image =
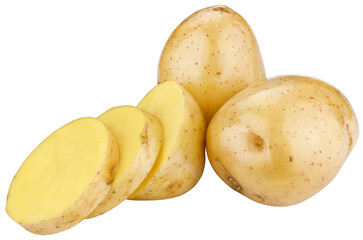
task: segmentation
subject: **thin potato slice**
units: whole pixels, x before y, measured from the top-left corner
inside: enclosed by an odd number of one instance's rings
[[[204,117],[199,106],[193,97],[181,86],[177,82],[169,81],[158,85],[149,92],[138,105],[138,107],[150,113],[158,118],[162,123],[164,130],[164,141],[157,159],[149,174],[138,188],[128,199],[139,200],[166,199],[178,196],[190,190],[197,183],[201,176],[204,168],[205,156],[204,150],[205,144],[205,131],[206,125]]]
[[[67,124],[56,131],[43,141],[26,159],[12,181],[7,198],[6,211],[11,218],[29,231],[38,234],[50,234],[63,231],[77,224],[89,215],[99,204],[107,194],[114,177],[114,173],[118,166],[119,158],[117,142],[102,122],[94,118],[82,118]]]
[[[159,120],[155,117],[135,107],[129,106],[123,106],[110,109],[98,117],[108,128],[114,135],[118,143],[120,151],[120,163],[110,190],[107,196],[88,218],[94,217],[104,213],[115,207],[128,197],[143,181],[153,166],[159,152],[162,143],[163,135],[163,129]]]

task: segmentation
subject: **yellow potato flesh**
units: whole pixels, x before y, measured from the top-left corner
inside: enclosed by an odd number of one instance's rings
[[[108,130],[101,121],[91,118],[83,118],[74,121],[57,130],[40,144],[29,156],[25,161],[17,173],[10,187],[7,201],[6,210],[10,217],[14,219],[16,222],[27,223],[37,222],[51,218],[61,213],[76,201],[97,174],[106,157],[109,139]]]
[[[158,156],[151,170],[145,179],[130,197],[131,198],[137,195],[147,185],[169,156],[177,140],[184,107],[184,103],[183,92],[176,83],[169,81],[171,82],[166,82],[157,86],[146,95],[139,104],[138,107],[159,118],[163,126],[164,132],[164,141],[162,145]],[[166,96],[162,98],[159,96]]]
[[[110,109],[97,118],[102,121],[113,134],[118,143],[120,160],[119,167],[115,174],[114,180],[107,195],[92,213],[87,218],[95,217],[108,211],[115,207],[127,198],[133,192],[134,192],[146,177],[154,164],[160,149],[163,137],[163,129],[159,120],[155,117],[138,108],[131,106],[121,106]]]
[[[141,135],[145,125],[145,118],[142,112],[132,107],[128,107],[114,108],[109,110],[97,118],[102,121],[113,134],[116,139],[119,146],[120,160],[119,166],[115,175],[114,182],[116,182],[121,178],[132,162],[135,158],[140,148],[142,139]]]

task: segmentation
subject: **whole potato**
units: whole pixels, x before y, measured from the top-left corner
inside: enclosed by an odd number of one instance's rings
[[[295,76],[282,76],[271,79],[265,84],[243,90],[226,102],[216,114],[209,125],[207,132],[207,152],[211,163],[214,169],[224,182],[237,191],[258,202],[269,205],[284,206],[298,203],[314,195],[326,186],[336,175],[355,144],[358,136],[358,122],[351,106],[343,94],[333,87],[319,80],[307,77]]]
[[[201,107],[208,123],[219,108],[232,96],[248,86],[257,83],[261,83],[266,81],[264,66],[256,39],[250,27],[244,19],[236,12],[226,6],[212,6],[196,12],[183,21],[174,31],[169,38],[163,50],[160,60],[158,72],[158,84],[170,80],[178,82],[193,95]]]

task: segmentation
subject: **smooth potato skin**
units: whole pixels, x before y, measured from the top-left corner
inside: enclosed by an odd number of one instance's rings
[[[213,6],[196,12],[183,21],[173,32],[167,42],[163,50],[160,60],[158,72],[158,84],[170,80],[180,83],[195,98],[202,109],[208,122],[219,108],[232,96],[248,86],[258,83],[262,83],[266,81],[265,71],[262,59],[256,39],[251,29],[245,20],[236,12],[226,6]]]
[[[313,78],[297,76],[281,76],[269,80],[266,84],[249,88],[240,92],[228,101],[216,114],[209,125],[207,132],[207,151],[211,164],[216,172],[229,186],[246,196],[260,203],[277,206],[285,206],[295,204],[307,199],[323,189],[336,175],[355,144],[358,136],[358,123],[352,108],[346,98],[335,88],[325,83]]]
[[[158,171],[144,189],[135,196],[127,199],[136,200],[155,200],[173,198],[181,195],[187,192],[194,187],[201,177],[204,170],[205,160],[205,141],[206,123],[202,111],[193,97],[182,87],[181,87],[184,97],[184,108],[182,120],[179,130],[179,135],[175,145],[168,159],[163,163]]]
[[[104,163],[90,184],[79,198],[69,208],[59,215],[49,219],[34,223],[23,223],[19,222],[20,225],[30,232],[41,235],[45,235],[57,233],[68,229],[76,225],[88,216],[99,204],[105,197],[110,189],[110,185],[113,181],[114,175],[119,163],[119,151],[117,143],[110,131],[109,133],[108,154],[105,159]]]

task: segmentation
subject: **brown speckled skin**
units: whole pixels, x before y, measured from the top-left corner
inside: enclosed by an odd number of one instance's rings
[[[105,197],[110,189],[110,185],[114,177],[115,172],[119,163],[119,155],[117,142],[109,131],[109,140],[107,154],[103,164],[90,184],[84,191],[82,195],[68,208],[63,212],[53,218],[34,223],[18,223],[23,227],[34,234],[44,235],[57,233],[68,229],[76,225],[88,216],[99,204]]]
[[[333,87],[321,81],[309,77],[295,76],[282,76],[271,79],[265,84],[243,90],[232,98],[216,113],[207,130],[207,151],[211,164],[216,172],[230,187],[256,201],[267,205],[284,206],[298,203],[314,195],[326,186],[336,175],[357,141],[358,133],[358,122],[351,106],[343,94]]]
[[[105,198],[100,204],[87,218],[95,217],[104,213],[115,207],[132,194],[145,178],[151,169],[158,155],[163,139],[163,130],[160,121],[152,115],[143,111],[145,115],[145,126],[142,135],[140,136],[142,143],[136,157],[122,176],[118,181],[113,183],[109,192]]]
[[[262,59],[256,39],[251,29],[245,20],[237,13],[226,6],[213,6],[198,11],[187,18],[176,28],[169,38],[163,50],[160,60],[158,72],[158,84],[170,80],[180,83],[197,101],[206,117],[208,123],[216,111],[232,96],[248,86],[266,81],[265,71]]]
[[[177,141],[169,157],[161,166],[159,170],[144,189],[135,196],[129,199],[136,200],[155,200],[172,198],[183,194],[193,188],[199,180],[203,173],[205,162],[205,139],[206,123],[202,112],[195,100],[186,90],[181,87],[184,97],[184,111]]]

